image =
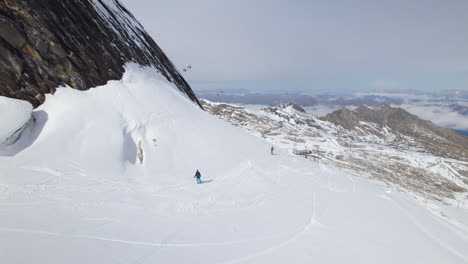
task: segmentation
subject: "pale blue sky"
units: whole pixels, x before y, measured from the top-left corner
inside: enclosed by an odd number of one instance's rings
[[[195,90],[214,88],[243,88],[260,91],[354,91],[384,89],[415,89],[428,91],[444,89],[459,89],[468,90],[468,0],[414,0],[410,1],[346,0],[340,1],[318,0],[314,1],[246,0],[173,0],[169,1],[155,0],[121,0],[143,25],[161,47],[179,68],[191,63],[192,70],[183,74]]]

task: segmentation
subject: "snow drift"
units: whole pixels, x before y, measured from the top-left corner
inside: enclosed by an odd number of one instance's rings
[[[9,145],[15,142],[27,124],[30,120],[32,116],[32,105],[25,101],[0,96],[0,118],[1,122],[0,131],[0,147]]]
[[[270,155],[268,144],[206,113],[154,71],[130,65],[121,81],[111,81],[107,85],[83,92],[61,87],[37,110],[47,114],[40,132],[32,144],[12,157],[0,157],[0,263],[286,263],[466,263],[468,240],[466,226],[461,222],[455,225],[430,212],[410,197],[373,182],[358,179],[279,151],[278,155]],[[204,184],[196,185],[192,176],[199,168]],[[462,219],[466,219],[466,211],[455,211]],[[17,144],[30,139],[21,136]]]

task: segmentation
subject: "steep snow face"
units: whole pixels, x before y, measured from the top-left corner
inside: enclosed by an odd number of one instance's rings
[[[32,114],[32,106],[29,102],[0,96],[0,118],[1,122],[0,129],[0,147],[3,145],[8,145],[15,142],[18,137],[20,133],[27,123],[31,118]]]
[[[129,66],[122,80],[83,92],[61,87],[40,108],[42,129],[30,146],[11,157],[0,157],[0,263],[283,263],[287,262],[306,263],[464,263],[468,260],[467,212],[449,208],[458,222],[447,222],[443,218],[432,213],[404,194],[373,182],[366,181],[289,154],[280,148],[275,155],[270,155],[270,145],[204,112],[154,71]],[[192,177],[197,169],[201,170],[203,184],[197,185]],[[431,204],[434,211],[444,209],[443,205]],[[17,144],[28,139],[21,137]]]

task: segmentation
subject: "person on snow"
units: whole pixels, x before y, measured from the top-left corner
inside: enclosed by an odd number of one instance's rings
[[[273,153],[275,149],[272,145],[271,150],[271,155],[275,154]]]
[[[196,178],[197,184],[201,184],[202,183],[201,178],[201,174],[198,169],[195,174],[194,178]]]

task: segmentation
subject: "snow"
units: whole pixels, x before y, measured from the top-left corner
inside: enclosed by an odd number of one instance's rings
[[[270,155],[271,145],[203,111],[153,70],[129,65],[122,81],[111,81],[107,85],[83,92],[68,88],[59,88],[54,95],[48,95],[46,103],[35,111],[47,116],[39,134],[32,144],[12,157],[0,157],[0,263],[283,263],[287,262],[302,263],[466,263],[468,259],[468,230],[464,224],[455,225],[436,216],[411,197],[376,182],[361,179],[287,153],[285,149],[277,149],[277,155]],[[198,186],[192,177],[198,168],[205,183]],[[142,165],[136,155],[140,152],[144,155]],[[17,144],[30,139],[21,136]]]
[[[467,193],[459,191],[468,188],[464,174],[468,170],[468,165],[466,161],[437,156],[418,146],[412,137],[402,135],[385,126],[381,127],[371,122],[360,122],[358,127],[353,130],[348,130],[329,122],[318,119],[312,115],[298,111],[290,111],[289,106],[284,105],[260,110],[248,109],[234,105],[225,104],[222,113],[213,110],[212,103],[203,99],[202,103],[207,111],[245,130],[259,138],[263,139],[292,153],[298,150],[306,149],[311,150],[318,156],[319,160],[309,157],[311,161],[315,161],[350,173],[356,176],[377,179],[410,194],[429,208],[427,200],[438,201],[468,210]],[[454,219],[445,215],[452,215],[450,209],[441,213],[445,219],[451,222],[462,222],[468,227],[468,219]],[[336,155],[345,155],[346,159],[340,160],[335,159]],[[230,117],[235,116],[243,116],[243,120]],[[290,123],[291,119],[296,120],[296,124]]]
[[[17,131],[21,130],[30,119],[32,112],[32,106],[29,102],[11,98],[0,96],[0,118],[1,122],[0,131],[0,146],[3,144],[9,143],[10,139]]]

